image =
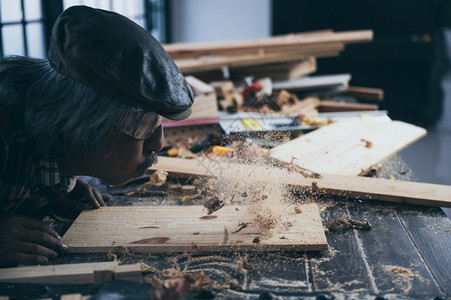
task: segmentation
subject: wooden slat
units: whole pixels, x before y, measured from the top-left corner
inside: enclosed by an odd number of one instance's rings
[[[106,269],[112,269],[119,264],[117,262],[102,262],[98,263],[90,263],[72,264],[58,265],[36,266],[9,268],[0,268],[0,282],[5,283],[40,283],[45,284],[49,283],[56,284],[90,284],[94,283],[94,270],[99,269],[105,270]]]
[[[351,78],[351,74],[337,74],[333,75],[315,76],[310,76],[297,79],[293,80],[276,82],[273,83],[273,89],[276,90],[301,91],[304,90],[324,88],[339,87],[343,87],[347,88],[349,82]]]
[[[398,214],[402,223],[416,247],[419,253],[427,266],[432,272],[442,291],[447,295],[451,295],[451,259],[451,221],[443,212],[437,213],[432,213],[419,212],[412,210],[399,210]]]
[[[279,229],[271,229],[271,236],[264,235],[264,230],[259,227],[255,211],[249,206],[237,206],[227,205],[207,218],[201,218],[208,214],[203,206],[163,206],[141,207],[109,207],[82,212],[63,237],[63,242],[68,245],[70,252],[106,252],[118,246],[125,246],[132,251],[156,253],[167,252],[176,252],[233,251],[239,250],[248,251],[311,250],[323,250],[327,248],[327,243],[319,214],[317,204],[306,204],[299,207],[303,213],[296,213],[293,206],[287,206],[281,209],[281,217],[284,222],[291,222],[292,226]],[[249,226],[238,232],[232,233],[239,227],[238,222],[250,222]],[[260,243],[252,242],[257,236],[261,239]],[[224,238],[226,228],[228,233],[228,238]]]
[[[385,207],[376,208],[367,206],[357,205],[357,209],[351,211],[349,217],[356,220],[367,220],[372,226],[371,230],[362,230],[358,231],[357,236],[369,268],[369,272],[372,274],[376,288],[375,292],[384,294],[388,293],[418,295],[439,295],[440,291],[434,283],[435,280],[424,263],[423,257],[418,251],[418,244],[414,243],[402,225],[396,211]]]
[[[220,56],[219,57],[207,58],[175,60],[175,62],[182,73],[186,74],[204,71],[219,69],[225,66],[233,67],[237,67],[257,65],[267,63],[284,62],[297,60],[306,58],[311,56],[311,52],[307,53],[294,52],[292,53],[283,53],[255,55],[253,54],[234,57]],[[333,50],[333,53],[327,52],[327,55],[334,55],[340,51]]]
[[[220,52],[246,49],[253,49],[286,46],[291,46],[295,45],[300,46],[305,46],[309,45],[336,42],[348,43],[363,42],[368,42],[372,40],[373,36],[373,32],[370,30],[362,30],[358,31],[352,31],[314,35],[293,34],[282,36],[258,39],[239,41],[230,41],[199,43],[188,43],[168,44],[164,45],[165,50],[174,58],[176,58],[181,55],[189,54],[190,56],[216,55]]]
[[[374,111],[378,110],[378,105],[372,104],[352,103],[348,102],[334,101],[329,101],[325,100],[327,101],[321,101],[318,107],[318,111],[321,112],[332,112],[353,111]]]
[[[370,168],[392,155],[402,150],[427,134],[425,129],[400,121],[382,121],[361,119],[363,120],[344,121],[331,124],[271,149],[270,155],[277,160],[290,163],[295,156],[294,164],[322,174],[357,175],[364,173]]]
[[[149,173],[161,169],[168,171],[170,176],[191,177],[207,177],[242,178],[251,181],[273,184],[285,184],[293,187],[311,189],[314,184],[315,189],[324,194],[344,196],[354,198],[432,206],[451,207],[451,186],[443,185],[401,181],[367,177],[325,174],[319,179],[306,178],[298,173],[272,167],[235,164],[220,161],[159,157],[159,163],[149,168]]]
[[[372,88],[362,87],[350,86],[347,92],[348,94],[357,98],[360,99],[368,100],[379,101],[383,100],[384,95],[384,91],[382,89]]]
[[[275,63],[265,64],[254,66],[243,67],[235,68],[230,69],[231,77],[242,80],[245,76],[253,75],[256,79],[260,78],[269,77],[274,81],[292,80],[316,72],[317,69],[316,58],[312,56],[302,60],[297,61],[293,61],[282,63]]]

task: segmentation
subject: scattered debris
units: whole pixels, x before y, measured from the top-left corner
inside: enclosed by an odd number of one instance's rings
[[[208,276],[203,273],[197,273],[195,274],[183,274],[183,276],[176,278],[169,278],[163,282],[162,286],[153,288],[151,290],[151,295],[152,299],[162,300],[171,299],[175,300],[184,299],[185,293],[192,293],[199,294],[204,292],[208,292],[212,290],[213,284],[211,280]]]
[[[261,241],[260,237],[256,236],[258,237],[255,237],[252,241],[252,243],[259,244]]]
[[[199,219],[204,220],[208,220],[217,218],[217,216],[215,215],[205,215],[207,216],[203,216],[199,217]]]
[[[191,185],[183,185],[181,188],[182,195],[191,195],[191,196],[196,194],[196,190],[195,186]]]
[[[281,164],[287,168],[288,172],[295,172],[300,174],[306,178],[314,178],[318,179],[322,177],[321,176],[319,173],[313,172],[313,171],[299,166],[294,164],[294,160],[297,159],[297,158],[293,156],[291,159],[290,163],[281,162]]]
[[[362,138],[360,141],[364,143],[366,148],[371,148],[373,147],[373,143],[367,140]]]
[[[229,237],[228,231],[226,227],[224,227],[224,233],[223,244],[227,244]]]
[[[168,172],[164,170],[156,170],[150,177],[150,181],[151,185],[159,187],[163,185],[166,181],[168,173]]]
[[[234,234],[232,233],[237,233],[239,232],[245,228],[249,227],[247,226],[251,224],[251,222],[241,222],[241,220],[238,224],[239,228],[231,233]]]
[[[330,221],[327,225],[329,229],[335,229],[339,226],[342,225],[346,227],[347,228],[358,228],[368,230],[372,229],[372,228],[371,224],[367,221],[362,222],[360,221],[356,221],[350,218],[346,219],[342,217]]]
[[[141,269],[141,273],[156,273],[157,271],[157,269],[145,263],[141,262],[139,263],[138,263]]]
[[[194,194],[196,195],[190,195],[184,196],[181,198],[181,202],[184,204],[186,204],[200,197],[202,195],[198,194]]]
[[[237,291],[242,291],[244,290],[242,286],[237,283],[233,282],[230,282],[229,285],[229,289]]]
[[[225,204],[224,201],[220,200],[217,196],[214,196],[205,201],[204,206],[208,211],[208,215],[212,214],[213,212],[217,211],[222,208]]]

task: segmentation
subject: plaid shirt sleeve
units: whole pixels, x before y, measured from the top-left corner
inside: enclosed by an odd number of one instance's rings
[[[10,113],[0,104],[0,138],[2,142],[0,146],[0,166],[1,170],[0,181],[0,217],[15,214],[30,215],[53,200],[63,195],[61,184],[62,183],[50,180],[48,185],[43,182],[42,173],[42,156],[35,154],[35,145],[32,140],[25,137],[22,130],[23,127],[17,118],[12,118]],[[59,177],[57,170],[51,170],[53,175]]]

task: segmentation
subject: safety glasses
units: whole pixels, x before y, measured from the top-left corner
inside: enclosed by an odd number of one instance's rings
[[[142,140],[149,138],[162,123],[164,121],[164,117],[156,113],[152,112],[145,112],[141,109],[128,109],[123,112],[119,118],[118,125],[119,130],[124,133],[136,139]]]

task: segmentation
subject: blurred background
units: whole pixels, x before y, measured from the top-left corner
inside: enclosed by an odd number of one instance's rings
[[[352,74],[352,85],[384,89],[384,99],[379,108],[387,111],[392,119],[405,121],[428,129],[428,136],[401,152],[401,156],[423,182],[451,184],[451,74],[448,67],[451,54],[451,1],[439,0],[405,1],[395,0],[342,1],[330,0],[191,0],[187,1],[173,0],[95,0],[87,1],[61,0],[0,0],[0,56],[21,55],[45,58],[52,25],[59,14],[67,7],[80,4],[114,11],[126,15],[146,29],[162,43],[218,41],[259,38],[290,33],[331,29],[338,31],[368,29],[374,30],[374,39],[371,43],[353,44],[337,57],[322,58],[318,60],[317,74],[344,73]]]

